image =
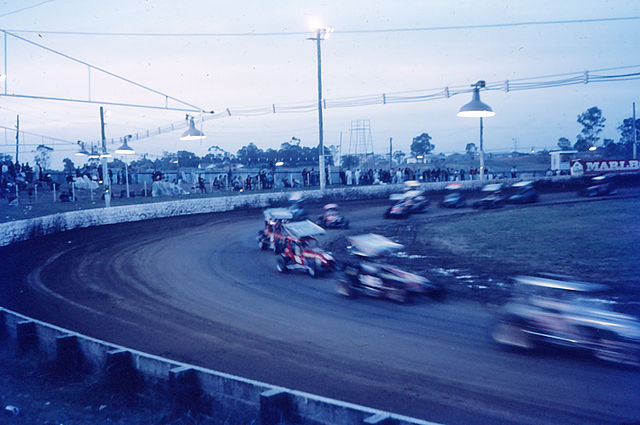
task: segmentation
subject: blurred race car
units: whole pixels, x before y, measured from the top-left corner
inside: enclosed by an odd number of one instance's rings
[[[329,203],[331,204],[326,204],[323,208],[323,214],[319,216],[316,223],[325,228],[340,228],[349,229],[349,221],[345,217],[341,215],[338,209],[338,205],[334,203]]]
[[[613,195],[617,193],[617,191],[613,183],[613,175],[601,175],[591,178],[591,185],[584,188],[578,192],[578,196],[592,197],[599,196],[604,196]]]
[[[535,189],[533,181],[523,181],[512,184],[512,187],[516,189],[516,193],[507,198],[505,202],[515,204],[533,203],[537,202],[538,198],[538,194]]]
[[[287,235],[283,225],[285,223],[292,220],[293,216],[290,210],[286,208],[272,208],[264,210],[265,225],[264,229],[259,231],[257,236],[258,246],[261,250],[272,249],[277,255],[281,252]]]
[[[304,200],[300,192],[296,192],[291,195],[289,199],[290,203],[288,210],[291,212],[292,216],[291,220],[294,221],[304,220],[307,219],[308,215],[307,211],[303,207]]]
[[[396,251],[403,248],[403,245],[395,243],[383,236],[375,234],[366,234],[347,238],[352,246],[352,250],[355,260],[345,265],[342,276],[338,283],[337,292],[346,297],[353,297],[360,293],[371,296],[388,299],[402,303],[406,302],[410,294],[420,294],[429,293],[436,294],[441,289],[426,278],[377,261],[378,257],[390,252]]]
[[[283,241],[282,250],[276,261],[276,269],[282,273],[287,273],[292,270],[305,270],[310,276],[315,277],[319,274],[333,271],[336,265],[333,256],[328,252],[319,247],[318,241],[313,237],[325,233],[324,229],[309,220],[289,223],[282,224],[288,236]]]
[[[497,208],[503,206],[504,202],[504,199],[502,195],[502,191],[504,186],[501,182],[496,184],[487,184],[481,189],[485,196],[479,200],[477,200],[472,203],[472,207],[475,209],[479,208],[488,209]]]
[[[463,186],[459,183],[448,184],[445,188],[446,192],[445,196],[440,203],[440,208],[462,208],[466,207],[466,201],[460,189]]]
[[[403,193],[390,194],[390,200],[395,201],[385,212],[383,218],[406,218],[411,214],[420,213],[425,212],[426,208],[430,205],[430,200],[426,195],[425,191],[420,188],[420,184],[415,181],[406,181]]]
[[[616,312],[608,308],[606,304],[593,295],[607,288],[602,285],[580,282],[570,278],[548,275],[543,277],[529,276],[519,276],[515,278],[517,295],[501,309],[498,320],[492,331],[492,338],[500,344],[527,350],[531,350],[542,345],[551,345],[587,351],[600,359],[612,362],[640,366],[640,322],[632,316]]]

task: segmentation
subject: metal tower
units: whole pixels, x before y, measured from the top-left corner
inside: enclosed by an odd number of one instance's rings
[[[359,157],[361,167],[374,167],[374,155],[370,120],[352,120],[351,124],[349,142],[348,155],[354,155]]]

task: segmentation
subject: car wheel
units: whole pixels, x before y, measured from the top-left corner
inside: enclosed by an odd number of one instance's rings
[[[599,336],[596,343],[596,347],[593,351],[595,357],[601,360],[612,363],[629,365],[634,366],[640,366],[640,351],[635,347],[630,344],[620,340],[620,338],[616,335],[611,333]]]
[[[408,294],[406,290],[402,288],[395,288],[388,292],[388,298],[393,301],[399,303],[406,303],[408,296]]]
[[[317,276],[317,271],[315,263],[311,263],[311,265],[307,267],[308,274],[313,278],[316,278]]]
[[[355,297],[356,293],[355,291],[349,283],[345,281],[339,281],[338,285],[337,286],[337,292],[341,295],[345,297],[350,298]]]
[[[283,273],[288,273],[289,270],[283,257],[281,256],[277,258],[276,264],[276,268],[278,272]]]
[[[262,250],[266,250],[268,247],[268,245],[262,239],[258,241],[258,247]]]
[[[349,221],[347,220],[345,220],[344,225],[344,229],[349,229]]]
[[[527,350],[531,350],[535,348],[533,342],[528,334],[527,334],[516,324],[501,321],[495,325],[491,335],[493,339],[500,344]]]

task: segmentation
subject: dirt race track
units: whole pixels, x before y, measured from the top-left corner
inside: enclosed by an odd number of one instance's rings
[[[262,381],[446,424],[538,424],[542,423],[615,424],[640,422],[640,371],[617,367],[572,354],[526,355],[499,349],[488,338],[494,315],[479,303],[454,298],[438,302],[425,297],[405,306],[365,297],[351,300],[336,295],[334,278],[313,279],[303,273],[278,274],[273,253],[258,251],[255,236],[262,225],[261,211],[243,211],[140,222],[72,231],[0,249],[3,267],[0,271],[0,301],[3,306],[88,335],[155,354]],[[354,202],[344,208],[353,226],[348,233],[358,233],[382,222],[383,202]],[[545,201],[575,194],[543,195]],[[335,238],[343,232],[331,230],[325,238]],[[432,214],[450,214],[432,207]]]

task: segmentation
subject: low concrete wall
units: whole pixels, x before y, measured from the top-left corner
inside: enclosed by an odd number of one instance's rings
[[[287,201],[292,192],[277,192],[273,193],[246,194],[198,199],[187,199],[105,208],[100,208],[68,212],[19,221],[0,223],[0,246],[31,239],[55,233],[79,228],[185,215],[227,211],[245,208],[264,208],[276,203]],[[307,190],[303,192],[305,200],[349,200],[386,197],[391,193],[401,191],[402,185],[377,185],[373,186],[353,186],[324,190]],[[447,182],[425,183],[427,190],[442,190]],[[479,188],[479,181],[462,182],[466,189]]]
[[[306,425],[337,424],[436,425],[434,423],[288,389],[179,362],[173,361],[99,340],[36,320],[4,308],[0,308],[0,339],[10,338],[15,340],[20,350],[34,350],[50,361],[55,361],[71,370],[80,368],[87,373],[99,374],[102,378],[113,385],[155,385],[171,393],[204,394],[214,417],[224,417],[226,423],[256,423],[264,425],[277,425],[285,423]]]

